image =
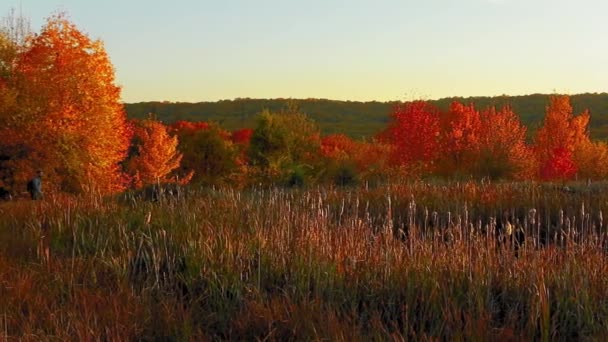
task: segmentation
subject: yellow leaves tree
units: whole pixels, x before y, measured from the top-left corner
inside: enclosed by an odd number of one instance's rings
[[[169,175],[180,166],[182,154],[177,151],[178,141],[177,136],[170,136],[165,125],[157,121],[150,119],[134,122],[134,133],[132,149],[132,155],[126,163],[126,168],[128,173],[132,178],[132,188],[140,188],[149,184],[163,183],[173,181]]]
[[[578,169],[577,176],[581,179],[604,179],[608,177],[608,145],[604,142],[594,142],[587,140],[578,144],[573,156],[573,160],[576,164]]]
[[[61,14],[48,19],[41,32],[30,40],[25,50],[17,57],[16,72],[19,76],[16,86],[19,93],[18,101],[19,117],[12,123],[17,130],[24,133],[23,142],[29,147],[28,161],[37,168],[43,169],[49,181],[47,187],[73,192],[94,191],[105,193],[117,191],[124,187],[120,164],[126,157],[131,134],[126,123],[126,116],[120,98],[120,89],[115,83],[114,70],[101,41],[94,41],[80,31]]]

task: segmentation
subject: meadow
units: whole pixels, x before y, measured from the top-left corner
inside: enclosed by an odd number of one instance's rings
[[[145,200],[139,192],[117,197],[49,197],[41,201],[17,200],[0,203],[0,335],[3,339],[44,340],[425,340],[499,340],[601,340],[608,337],[607,227],[602,212],[608,205],[607,185],[602,183],[584,184],[515,183],[418,181],[372,187],[287,189],[271,188],[240,190],[217,188],[184,188],[178,196],[162,196],[156,201]]]
[[[196,340],[580,340],[608,340],[607,226],[602,215],[608,204],[608,143],[594,139],[605,135],[603,95],[533,95],[522,98],[460,98],[387,103],[289,99],[267,100],[245,99],[196,104],[146,103],[125,106],[104,41],[87,36],[62,12],[51,15],[37,33],[31,32],[28,19],[13,11],[0,21],[0,198],[20,197],[26,189],[36,198],[43,179],[46,196],[41,202],[20,198],[0,202],[0,340]],[[577,178],[600,182],[576,183]]]

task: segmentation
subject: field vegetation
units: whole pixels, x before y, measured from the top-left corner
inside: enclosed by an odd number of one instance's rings
[[[240,191],[219,188],[183,189],[177,196],[160,196],[156,202],[142,200],[143,193],[133,193],[115,198],[85,197],[81,198],[57,197],[41,201],[20,200],[0,204],[0,281],[0,332],[5,338],[86,340],[167,339],[295,340],[446,339],[556,340],[603,339],[608,335],[608,291],[606,255],[608,244],[602,209],[606,207],[605,184],[556,186],[533,183],[438,183],[412,182],[374,188],[253,189]]]

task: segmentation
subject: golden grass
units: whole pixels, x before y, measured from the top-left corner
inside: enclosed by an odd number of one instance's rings
[[[83,198],[57,198],[39,202],[21,201],[0,203],[0,336],[28,340],[116,340],[153,339],[204,340],[208,339],[267,340],[472,339],[601,339],[608,336],[608,289],[606,257],[606,231],[600,213],[608,198],[604,192],[582,187],[566,192],[560,187],[539,184],[409,183],[373,189],[247,190],[212,189],[192,190],[184,200],[164,199],[157,203],[121,199]],[[497,231],[495,222],[506,219],[512,227]]]

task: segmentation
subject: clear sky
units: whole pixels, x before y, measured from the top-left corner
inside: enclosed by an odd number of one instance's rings
[[[607,92],[608,85],[608,0],[298,0],[171,0],[4,0],[5,14],[12,6],[30,18],[33,30],[38,31],[48,16],[58,11],[66,11],[77,26],[92,37],[102,39],[116,69],[117,81],[123,88],[123,101],[128,102],[160,100],[193,102],[241,97],[262,98],[323,98],[347,100],[408,100],[412,99],[505,94]]]

